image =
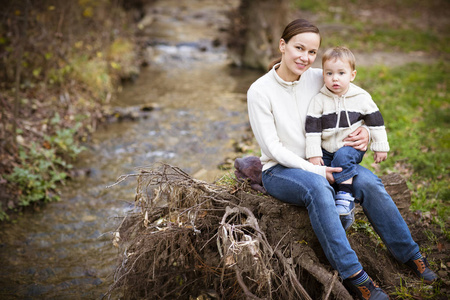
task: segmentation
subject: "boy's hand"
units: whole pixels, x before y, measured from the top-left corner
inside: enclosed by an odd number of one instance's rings
[[[376,152],[375,151],[374,156],[375,163],[379,163],[386,160],[387,158],[387,152]]]
[[[324,164],[322,157],[311,157],[310,159],[309,157],[309,162],[315,165],[318,165],[323,166]]]

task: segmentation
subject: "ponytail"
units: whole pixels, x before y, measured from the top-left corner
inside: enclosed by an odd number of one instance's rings
[[[281,62],[281,57],[280,57],[276,59],[275,59],[269,64],[268,71],[269,71],[277,64]]]

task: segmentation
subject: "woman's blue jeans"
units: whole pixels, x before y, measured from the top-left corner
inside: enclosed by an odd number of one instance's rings
[[[269,194],[284,202],[306,207],[314,231],[332,267],[339,272],[340,276],[344,279],[348,278],[362,269],[355,252],[351,248],[335,207],[334,190],[325,178],[314,173],[299,169],[287,168],[279,164],[264,171],[262,176],[263,184]],[[353,185],[356,202],[361,204],[366,215],[374,228],[380,236],[394,257],[403,264],[418,252],[419,248],[412,238],[410,231],[393,201],[385,189],[380,179],[367,169],[357,164],[358,175],[354,177]]]

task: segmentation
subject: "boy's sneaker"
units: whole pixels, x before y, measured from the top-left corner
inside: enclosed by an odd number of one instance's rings
[[[424,283],[431,284],[440,278],[429,268],[429,264],[426,258],[424,257],[414,260],[410,260],[405,263],[419,278],[423,279]]]
[[[345,230],[348,230],[355,220],[354,213],[355,205],[354,201],[354,197],[349,193],[341,191],[340,191],[336,193],[335,199],[336,209],[340,217],[341,222]]]
[[[362,283],[358,285],[355,285],[350,282],[350,280],[345,280],[346,286],[350,287],[351,290],[357,295],[358,299],[365,300],[388,300],[389,296],[377,285],[376,285],[374,281],[369,277],[367,280]]]
[[[350,227],[351,227],[355,220],[354,210],[348,215],[340,215],[340,220],[343,227],[346,232]]]

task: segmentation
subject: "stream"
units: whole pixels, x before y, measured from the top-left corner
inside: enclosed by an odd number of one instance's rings
[[[179,167],[196,178],[212,182],[227,173],[216,167],[227,157],[234,157],[233,142],[239,140],[247,130],[248,124],[245,95],[250,84],[262,74],[254,71],[241,70],[230,67],[225,47],[214,42],[222,28],[226,28],[228,21],[225,14],[237,1],[190,0],[186,1],[161,0],[146,9],[145,25],[142,33],[148,40],[149,66],[143,69],[135,82],[125,85],[115,101],[114,105],[123,107],[154,104],[158,107],[146,117],[134,122],[119,122],[101,126],[93,136],[91,141],[76,163],[76,168],[90,168],[90,175],[69,181],[62,189],[61,201],[42,206],[38,211],[22,213],[13,224],[2,224],[0,231],[0,299],[101,299],[113,281],[112,275],[118,261],[118,250],[112,244],[112,234],[121,219],[133,206],[136,182],[131,179],[109,188],[121,174],[137,173],[138,167],[150,167],[162,161]]]

